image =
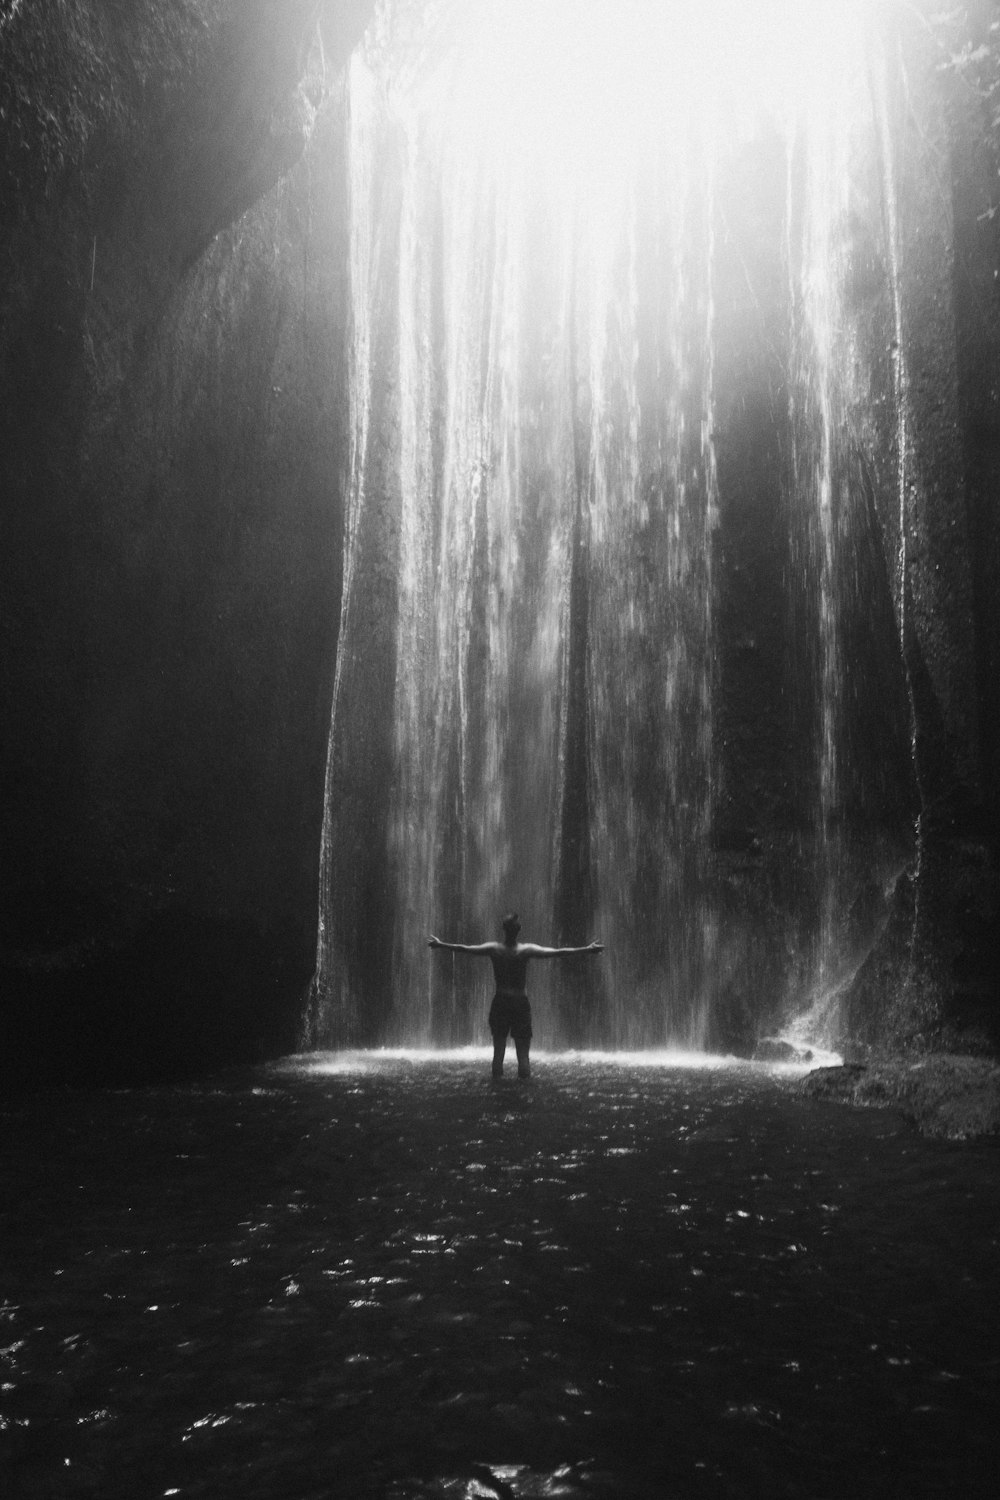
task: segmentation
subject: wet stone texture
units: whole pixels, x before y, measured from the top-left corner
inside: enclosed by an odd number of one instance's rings
[[[5,1270],[0,1311],[0,1487],[7,1496],[245,1497],[590,1496],[976,1496],[994,1493],[998,1445],[997,1144],[924,1141],[892,1110],[850,1111],[803,1093],[799,1075],[753,1066],[683,1069],[540,1058],[530,1084],[487,1082],[485,1058],[360,1061],[334,1072],[278,1066],[176,1089],[32,1097],[4,1108],[1,1233]]]

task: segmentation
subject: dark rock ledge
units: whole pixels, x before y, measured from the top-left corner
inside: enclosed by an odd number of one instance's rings
[[[897,1107],[926,1136],[962,1142],[1000,1134],[1000,1063],[984,1058],[942,1054],[915,1060],[889,1060],[816,1069],[803,1080],[804,1092],[813,1097],[833,1099],[861,1106]]]

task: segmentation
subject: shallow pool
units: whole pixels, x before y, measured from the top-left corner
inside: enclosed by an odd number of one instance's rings
[[[3,1108],[3,1299],[0,1311],[0,1489],[13,1496],[317,1497],[504,1496],[805,1497],[993,1495],[998,1462],[1000,1149],[925,1142],[891,1111],[858,1112],[799,1094],[800,1069],[639,1059],[539,1057],[532,1081],[489,1083],[487,1054],[311,1057],[174,1089],[34,1096]]]

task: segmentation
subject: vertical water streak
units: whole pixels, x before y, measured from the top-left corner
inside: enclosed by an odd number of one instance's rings
[[[885,229],[893,323],[893,388],[896,428],[897,546],[895,588],[900,643],[905,659],[908,622],[907,615],[909,446],[907,393],[908,379],[905,354],[900,259],[900,232],[893,131],[889,111],[889,88],[885,73],[887,62],[884,56],[879,58],[880,67],[874,77],[875,109],[879,140]]]
[[[350,62],[347,94],[350,328],[349,371],[349,451],[344,528],[341,603],[324,783],[324,802],[320,857],[317,962],[304,1018],[303,1045],[329,1040],[328,1025],[330,1014],[350,1015],[352,1003],[335,932],[334,909],[338,899],[336,829],[338,802],[336,783],[337,726],[345,666],[351,647],[352,620],[357,582],[360,522],[365,502],[365,457],[368,445],[371,410],[372,329],[370,319],[377,262],[373,175],[378,129],[378,104],[374,78],[357,52]]]
[[[855,896],[869,902],[871,887],[883,878],[888,845],[878,828],[858,829],[856,769],[847,758],[857,747],[858,659],[844,656],[851,610],[855,611],[854,642],[858,639],[857,610],[867,605],[865,623],[870,630],[875,601],[858,596],[858,543],[867,522],[855,437],[849,429],[848,412],[871,398],[868,372],[858,366],[859,350],[843,291],[861,268],[848,260],[852,233],[857,234],[852,158],[864,123],[864,148],[879,163],[884,217],[871,239],[885,247],[891,305],[895,453],[888,461],[895,471],[898,536],[895,587],[901,601],[906,568],[907,404],[892,136],[884,77],[867,74],[861,64],[870,65],[870,37],[857,22],[853,67],[843,67],[841,89],[817,96],[804,121],[811,134],[799,188],[789,179],[790,202],[796,190],[803,196],[798,244],[791,249],[790,266],[801,293],[793,419],[798,469],[795,492],[811,496],[814,519],[810,548],[817,621],[817,797],[816,820],[819,921],[812,947],[811,966],[796,997],[805,1007],[786,1034],[799,1043],[838,1048],[841,1042],[841,1000],[863,956],[848,908]]]
[[[545,366],[544,338],[559,340],[558,315],[537,316],[543,293],[531,268],[531,205],[520,173],[487,160],[443,123],[409,118],[401,211],[399,286],[400,561],[394,732],[396,771],[391,794],[391,851],[396,894],[392,1018],[393,1034],[410,1040],[469,1041],[479,1032],[476,999],[486,983],[483,971],[445,959],[428,972],[424,943],[429,929],[472,941],[494,934],[500,909],[515,902],[540,926],[550,921],[553,880],[553,815],[559,709],[553,690],[561,646],[559,620],[565,543],[558,459],[560,417],[536,371]]]
[[[817,747],[818,798],[816,807],[820,921],[811,983],[814,995],[825,995],[835,981],[838,964],[837,931],[840,901],[841,836],[838,825],[840,794],[839,765],[844,683],[841,655],[840,586],[836,565],[850,497],[842,476],[844,461],[839,435],[843,425],[843,360],[839,345],[843,316],[840,299],[842,272],[838,239],[846,222],[849,186],[847,121],[840,114],[841,98],[818,100],[806,123],[810,134],[806,161],[801,276],[803,313],[809,348],[800,352],[800,382],[811,395],[813,435],[811,471],[804,475],[813,507],[814,562],[819,655],[817,688],[819,704]]]
[[[895,597],[901,657],[904,667],[909,712],[911,763],[922,805],[924,801],[920,784],[920,759],[916,750],[917,717],[909,659],[909,530],[910,488],[909,373],[907,368],[903,298],[902,243],[894,130],[890,112],[889,60],[883,47],[879,52],[872,82],[879,152],[893,325],[893,393],[895,409],[895,447],[897,514]],[[909,960],[911,975],[916,967],[915,941],[920,928],[923,854],[922,811],[917,814],[915,836],[915,868],[912,873],[915,907],[911,923]]]
[[[704,894],[711,813],[712,677],[711,537],[716,515],[712,414],[711,185],[694,141],[637,141],[637,169],[620,172],[621,201],[607,215],[616,232],[595,241],[590,286],[591,503],[591,652],[588,696],[593,720],[592,778],[598,926],[610,949],[606,1024],[619,1045],[700,1045],[705,1037],[714,917]]]
[[[851,218],[852,152],[857,121],[864,116],[857,103],[866,49],[860,28],[855,32],[853,68],[840,59],[840,88],[818,91],[800,125],[806,136],[795,143],[801,159],[789,173],[789,223],[798,227],[789,244],[789,265],[798,315],[793,335],[795,358],[792,402],[795,461],[793,505],[806,507],[804,574],[808,580],[807,601],[813,610],[816,647],[815,676],[808,699],[815,703],[816,795],[811,865],[815,871],[818,922],[809,943],[804,972],[796,974],[792,998],[801,1012],[786,1036],[826,1048],[840,1045],[840,997],[859,960],[849,934],[848,912],[858,868],[857,832],[849,828],[845,810],[852,768],[847,764],[847,699],[859,664],[845,661],[845,614],[859,605],[844,561],[860,522],[855,512],[860,493],[847,419],[853,378],[850,317],[843,298],[849,275],[847,248]]]
[[[419,837],[420,809],[426,790],[428,746],[425,657],[430,633],[433,584],[429,538],[432,532],[434,359],[429,260],[421,133],[415,112],[402,109],[405,145],[398,275],[400,430],[400,556],[394,720],[395,776],[390,817],[390,853],[395,874],[395,922],[393,971],[397,983],[409,997],[410,1039],[427,1043],[431,1036],[431,1001],[426,963],[415,963],[411,945],[414,930],[428,921],[423,895],[433,883],[432,852]]]

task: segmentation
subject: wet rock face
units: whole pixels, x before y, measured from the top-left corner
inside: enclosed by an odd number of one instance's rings
[[[954,828],[951,856],[963,873],[953,885],[956,935],[954,946],[950,1018],[959,1030],[973,1029],[1000,1047],[1000,855],[997,838],[1000,821],[1000,644],[1000,514],[996,502],[996,477],[1000,469],[1000,220],[996,196],[1000,144],[994,119],[985,117],[984,98],[994,92],[1000,64],[990,23],[996,19],[993,8],[982,3],[969,9],[976,26],[969,39],[982,73],[973,89],[955,69],[947,77],[946,109],[954,220],[954,280],[959,418],[963,451],[975,648],[975,691],[982,762],[982,803],[970,826]]]
[[[1000,1133],[1000,1069],[993,1060],[943,1053],[914,1062],[884,1062],[869,1067],[857,1064],[816,1069],[803,1081],[803,1091],[812,1097],[833,1099],[866,1107],[891,1107],[900,1109],[926,1136],[963,1142]]]
[[[904,28],[899,44],[912,91],[903,86],[902,72],[891,79],[886,104],[896,190],[896,262],[904,420],[896,436],[884,428],[885,413],[893,408],[891,366],[873,384],[868,421],[881,431],[874,452],[875,502],[892,576],[910,703],[913,767],[919,798],[916,865],[893,899],[890,922],[849,996],[850,1034],[861,1041],[996,1048],[1000,1040],[1000,951],[1000,876],[997,853],[999,638],[995,577],[1000,554],[1000,523],[992,500],[1000,438],[1000,316],[997,287],[1000,246],[994,189],[1000,144],[984,103],[997,86],[998,57],[986,7],[971,5],[960,13],[934,15],[927,26]],[[857,289],[875,328],[879,321],[870,283]],[[947,192],[932,161],[950,164]]]
[[[53,1072],[128,1071],[146,1074],[290,1045],[299,996],[312,968],[325,735],[336,633],[344,393],[339,68],[367,18],[368,5],[205,0],[183,7],[117,7],[68,1],[13,14],[0,33],[0,264],[0,450],[3,467],[4,725],[2,745],[4,881],[0,942],[11,1040],[25,1058],[56,1034],[71,1038]]]

